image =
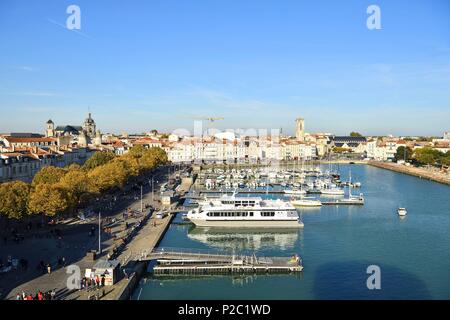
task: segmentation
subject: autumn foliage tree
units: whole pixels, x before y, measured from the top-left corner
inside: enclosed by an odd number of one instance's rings
[[[117,188],[122,188],[129,179],[167,162],[167,154],[160,148],[145,148],[141,146],[135,146],[125,155],[118,157],[111,153],[96,152],[82,167],[76,163],[64,168],[49,166],[42,168],[35,176],[31,185],[18,181],[0,185],[0,214],[12,218],[19,219],[28,213],[35,214],[43,214],[49,216],[54,216],[59,213],[67,212],[75,208],[88,199],[103,192]]]
[[[95,152],[85,163],[82,167],[86,170],[91,170],[99,166],[106,164],[112,160],[116,157],[114,153],[110,152]]]
[[[59,213],[67,211],[70,207],[70,198],[66,190],[60,186],[56,184],[47,184],[43,183],[38,185],[34,187],[34,189],[30,194],[28,205],[29,211],[34,214],[42,214],[48,216],[54,216]]]
[[[104,165],[97,167],[88,173],[89,183],[91,192],[95,193],[99,193],[104,191],[118,187],[122,187],[126,181],[129,176],[129,172],[124,162],[120,161],[115,161]]]
[[[57,185],[66,191],[71,206],[75,206],[80,203],[80,201],[83,197],[89,193],[89,186],[87,174],[80,166],[70,166],[67,171],[67,172],[60,180]]]
[[[11,219],[20,219],[27,215],[27,205],[30,192],[30,185],[24,182],[20,181],[11,182],[0,184],[0,214],[7,217]]]
[[[54,184],[59,182],[62,177],[66,174],[66,170],[62,168],[51,166],[47,166],[42,168],[39,172],[37,172],[33,179],[32,184],[33,187],[37,186],[37,185],[45,183],[46,184]]]

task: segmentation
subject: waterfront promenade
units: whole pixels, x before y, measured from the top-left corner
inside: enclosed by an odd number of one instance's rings
[[[389,162],[369,161],[368,164],[376,167],[394,171],[406,174],[415,176],[420,178],[434,181],[445,184],[450,185],[450,173],[448,172],[446,173],[438,169],[434,168],[430,169],[411,166],[407,166],[400,164]]]
[[[66,266],[74,264],[80,267],[83,275],[85,269],[91,267],[96,262],[86,256],[87,251],[98,249],[97,219],[93,217],[90,221],[72,221],[57,226],[63,234],[63,239],[59,241],[49,236],[38,238],[31,237],[18,244],[14,243],[2,244],[0,248],[1,257],[10,255],[14,258],[25,258],[30,262],[27,270],[18,269],[5,274],[0,275],[0,290],[2,299],[15,299],[16,294],[24,292],[34,294],[40,290],[44,292],[52,290],[56,291],[56,299],[89,299],[95,292],[87,292],[83,290],[69,291],[66,287],[68,275],[64,266],[57,263],[58,257],[64,257]],[[122,264],[128,264],[135,253],[156,245],[170,221],[170,217],[163,219],[156,219],[152,217],[141,225],[139,230],[120,252],[117,258]],[[134,200],[118,200],[126,202],[121,205],[117,204],[115,209],[108,217],[115,220],[111,233],[120,236],[129,233],[132,227],[144,220],[145,216],[132,217],[125,219],[122,215],[126,208],[136,211],[140,210],[141,202],[140,198],[136,198],[130,190],[130,194],[123,197]],[[107,254],[112,252],[113,248],[117,246],[115,239],[102,231],[102,252],[101,259],[106,259]],[[143,203],[152,205],[157,211],[161,205],[156,192],[154,196],[148,186],[144,189]],[[126,276],[117,285],[110,287],[105,287],[105,299],[117,299],[117,294],[126,283]],[[41,260],[51,264],[52,270],[51,274],[45,273],[35,267]],[[161,173],[155,175],[155,179],[160,181],[159,185],[167,178],[167,174]],[[95,236],[89,236],[89,231],[95,227]],[[143,214],[148,215],[150,210],[146,209]]]

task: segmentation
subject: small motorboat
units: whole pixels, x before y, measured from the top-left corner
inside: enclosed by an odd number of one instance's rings
[[[295,199],[290,201],[294,206],[305,207],[315,207],[322,206],[322,204],[320,200],[305,199],[303,198],[301,199]]]
[[[398,208],[397,212],[399,216],[404,216],[408,213],[407,212],[406,208]]]
[[[282,191],[286,194],[302,195],[306,194],[306,191],[301,189],[286,189]]]

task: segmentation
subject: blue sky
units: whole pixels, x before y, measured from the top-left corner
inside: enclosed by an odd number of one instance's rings
[[[81,124],[89,108],[102,132],[140,132],[154,128],[167,131],[179,128],[193,129],[193,117],[222,116],[224,120],[216,123],[216,128],[283,128],[283,132],[292,132],[295,118],[301,116],[306,118],[306,131],[346,134],[355,129],[365,134],[438,135],[450,129],[450,2],[445,0],[345,1],[184,0],[112,1],[88,0],[48,1],[0,0],[0,132],[23,131],[43,132],[44,123],[50,118],[57,124]],[[66,30],[67,8],[71,3],[81,7],[81,30],[77,32]],[[377,4],[381,10],[381,30],[367,30],[367,6]]]

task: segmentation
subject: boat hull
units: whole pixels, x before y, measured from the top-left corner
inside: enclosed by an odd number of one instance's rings
[[[191,222],[200,227],[210,227],[233,228],[303,228],[304,226],[303,222],[295,220],[210,220],[194,219],[190,219]]]
[[[318,207],[322,206],[322,203],[320,202],[300,202],[292,201],[291,203],[296,207]]]

